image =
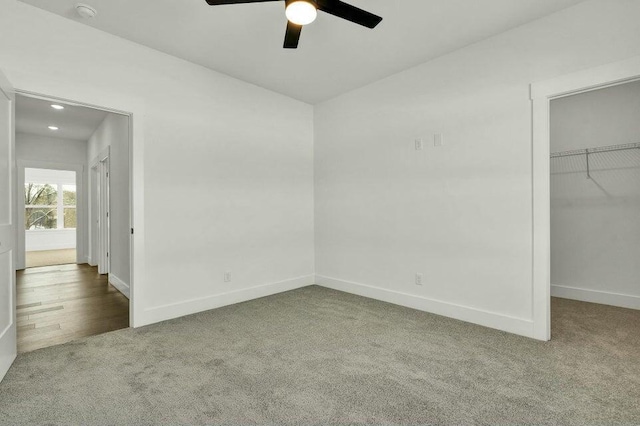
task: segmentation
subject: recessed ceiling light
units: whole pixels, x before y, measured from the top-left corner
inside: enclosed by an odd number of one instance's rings
[[[64,106],[56,104],[52,104],[51,107],[54,109],[59,110],[63,110],[64,108]]]
[[[49,129],[54,131],[59,130],[59,128],[55,126],[48,126]]]

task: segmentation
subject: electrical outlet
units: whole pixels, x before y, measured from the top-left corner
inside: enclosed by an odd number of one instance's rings
[[[415,139],[415,150],[423,150],[423,139]]]
[[[416,273],[415,278],[415,284],[421,286],[423,283],[423,274],[421,273]]]
[[[228,271],[224,273],[224,282],[231,282],[232,278],[231,273],[232,272]]]
[[[442,134],[435,134],[434,137],[434,147],[440,147],[444,145],[443,136]]]

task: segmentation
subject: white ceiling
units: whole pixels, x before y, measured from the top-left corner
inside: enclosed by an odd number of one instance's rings
[[[54,102],[18,95],[16,99],[16,133],[25,133],[71,140],[87,141],[109,113],[103,111],[81,106],[77,106],[60,102]],[[56,110],[51,107],[53,103],[65,106],[65,110]],[[60,128],[55,132],[47,128],[52,125]]]
[[[82,0],[98,10],[98,17],[84,21],[74,11],[75,0],[21,0],[24,2],[133,41],[309,103],[316,103],[370,83],[449,52],[578,3],[584,0],[348,0],[352,4],[385,18],[376,29],[370,30],[321,12],[315,22],[303,29],[298,50],[284,50],[282,46],[286,23],[283,1],[209,7],[204,0]]]

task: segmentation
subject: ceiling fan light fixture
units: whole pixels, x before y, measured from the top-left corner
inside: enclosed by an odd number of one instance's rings
[[[295,0],[291,2],[287,2],[285,13],[288,20],[293,23],[299,25],[306,25],[311,23],[317,18],[317,8],[313,3],[305,0]]]

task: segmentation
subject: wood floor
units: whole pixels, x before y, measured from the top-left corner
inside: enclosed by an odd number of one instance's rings
[[[129,300],[108,283],[107,275],[99,275],[95,266],[70,264],[65,265],[31,268],[17,272],[17,322],[18,352],[22,353],[67,342],[78,338],[129,327]]]

